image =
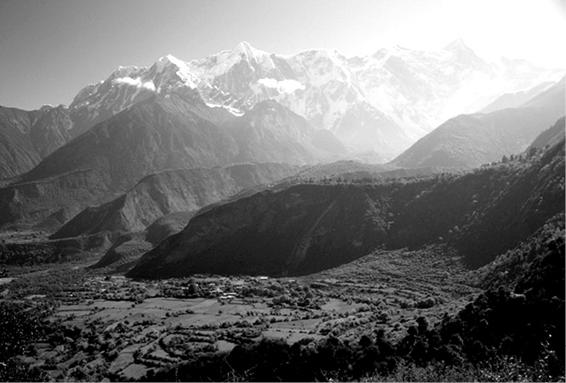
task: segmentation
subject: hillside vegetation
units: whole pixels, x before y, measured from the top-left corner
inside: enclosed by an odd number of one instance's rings
[[[487,290],[455,315],[446,315],[436,326],[431,326],[425,318],[419,317],[399,342],[393,343],[385,338],[382,330],[363,335],[355,342],[344,340],[331,336],[320,339],[304,339],[292,345],[280,340],[264,339],[260,342],[237,346],[230,352],[210,354],[149,374],[145,380],[152,381],[168,380],[203,381],[209,380],[284,381],[351,380],[378,381],[563,381],[564,371],[564,215],[558,215],[547,222],[544,230],[529,239],[529,248],[537,250],[528,254],[520,247],[513,253],[521,260],[522,271],[516,274],[516,282],[512,284],[502,283]],[[557,232],[561,235],[548,235]]]
[[[53,238],[71,237],[107,231],[112,232],[133,232],[142,231],[149,225],[159,218],[172,213],[195,211],[207,205],[236,194],[245,189],[274,182],[294,174],[296,168],[292,166],[272,163],[273,164],[243,164],[226,167],[186,169],[164,171],[145,177],[132,188],[114,200],[99,206],[86,208],[62,227],[54,234]]]
[[[330,183],[293,185],[287,188],[266,191],[208,209],[193,218],[182,232],[167,239],[143,257],[129,275],[135,277],[157,278],[202,273],[233,274],[303,275],[339,265],[359,257],[380,246],[388,248],[417,248],[430,243],[445,242],[457,249],[471,266],[480,266],[489,262],[498,254],[517,245],[520,241],[536,231],[547,219],[564,210],[564,147],[563,142],[543,152],[532,151],[511,161],[473,171],[464,175],[444,174],[421,179],[376,183]]]

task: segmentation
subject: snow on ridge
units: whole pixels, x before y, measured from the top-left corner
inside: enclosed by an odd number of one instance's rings
[[[268,98],[274,99],[320,128],[332,129],[351,107],[359,103],[367,103],[398,124],[407,136],[414,141],[453,115],[477,110],[504,91],[509,92],[534,86],[540,77],[548,77],[549,72],[519,60],[501,59],[502,63],[481,60],[461,41],[443,48],[423,51],[397,46],[381,49],[370,55],[348,57],[333,49],[311,49],[288,55],[264,52],[243,41],[230,50],[223,50],[206,57],[184,61],[169,54],[160,58],[149,67],[119,67],[104,83],[127,84],[133,88],[122,94],[122,88],[111,88],[97,84],[83,88],[75,98],[72,107],[87,106],[91,109],[109,94],[109,103],[115,103],[118,98],[128,105],[144,88],[166,96],[175,89],[190,88],[197,91],[209,107],[222,108],[238,117],[258,102]],[[464,52],[460,56],[451,51]]]
[[[154,84],[153,81],[144,81],[139,77],[135,78],[127,77],[120,77],[122,78],[117,78],[112,80],[113,83],[118,84],[124,84],[132,86],[139,88],[144,88],[153,91],[157,90],[156,89]]]
[[[238,117],[244,115],[244,112],[239,109],[234,107],[231,105],[227,105],[215,103],[207,101],[205,101],[205,103],[208,107],[213,108],[222,108],[226,110],[233,115]]]
[[[162,73],[169,70],[171,67],[173,71],[178,77],[184,85],[194,89],[196,88],[199,81],[198,77],[193,71],[188,63],[170,54],[165,55],[167,56],[160,57],[154,65],[156,68],[158,73]],[[159,90],[161,90],[161,84]]]
[[[266,52],[258,49],[254,47],[246,41],[242,41],[234,48],[233,52],[246,54],[246,56],[257,57],[266,55],[270,54]]]
[[[286,79],[278,81],[278,80],[271,78],[262,78],[258,80],[258,83],[268,88],[276,89],[279,92],[288,94],[293,93],[298,90],[304,90],[305,86],[299,82],[295,80],[290,79]]]
[[[167,55],[159,59],[162,60],[166,60],[170,62],[180,68],[186,67],[186,63],[183,61],[170,54],[167,54]]]

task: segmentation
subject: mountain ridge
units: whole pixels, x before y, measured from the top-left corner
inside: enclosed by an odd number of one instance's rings
[[[278,164],[241,164],[222,168],[200,168],[162,171],[145,177],[123,195],[103,205],[87,208],[72,219],[51,236],[54,238],[74,237],[80,235],[87,235],[105,231],[116,232],[132,232],[143,231],[147,226],[163,216],[175,213],[196,211],[202,207],[237,193],[245,189],[276,181],[294,174],[295,170],[292,166]]]
[[[519,107],[502,109],[487,113],[479,113],[468,115],[460,115],[447,121],[430,133],[419,140],[390,163],[403,167],[424,167],[428,166],[447,167],[475,167],[501,159],[505,155],[516,154],[525,150],[542,131],[555,123],[557,119],[564,115],[565,91],[565,77]]]
[[[413,181],[395,180],[379,184],[305,184],[265,191],[207,209],[195,216],[181,232],[166,239],[144,256],[128,275],[137,278],[161,278],[185,276],[197,273],[270,275],[279,276],[307,274],[350,261],[382,246],[389,249],[421,247],[432,243],[445,242],[457,249],[469,265],[477,267],[487,263],[500,253],[511,248],[538,229],[548,219],[564,209],[563,187],[564,177],[564,145],[562,141],[539,155],[458,175],[441,175]]]

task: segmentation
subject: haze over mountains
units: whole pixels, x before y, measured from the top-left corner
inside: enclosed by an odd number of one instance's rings
[[[480,165],[501,159],[504,155],[508,156],[524,151],[538,134],[553,124],[559,118],[564,116],[565,94],[566,85],[564,77],[559,82],[544,90],[526,102],[515,108],[506,108],[487,113],[480,113],[458,116],[447,121],[432,132],[418,141],[392,162],[397,165],[403,167],[476,167]]]

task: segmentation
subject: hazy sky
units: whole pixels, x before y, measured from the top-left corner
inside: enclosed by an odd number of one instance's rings
[[[480,55],[491,57],[503,55],[516,58],[525,58],[542,65],[566,68],[566,0],[97,0],[0,0],[0,105],[32,109],[44,104],[69,104],[76,93],[85,85],[104,79],[119,65],[146,65],[169,53],[186,60],[203,56],[235,46],[239,41],[246,40],[256,47],[271,52],[287,54],[311,48],[334,48],[347,55],[366,54],[385,46],[398,44],[405,47],[427,49],[440,47],[460,37]]]

